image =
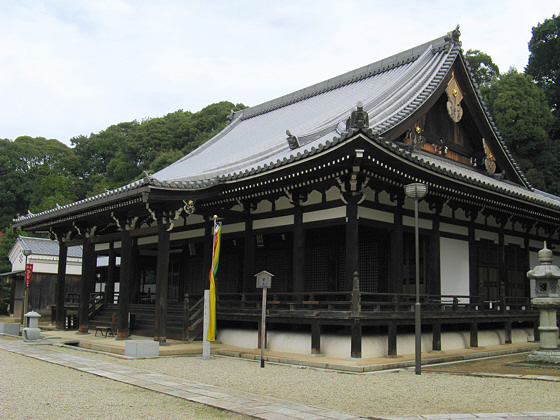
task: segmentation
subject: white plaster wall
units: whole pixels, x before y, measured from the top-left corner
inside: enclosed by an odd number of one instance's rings
[[[205,230],[203,227],[198,229],[192,229],[180,232],[171,233],[170,240],[174,241],[177,240],[195,238],[204,236]],[[138,245],[142,244],[153,243],[157,242],[157,236],[153,236],[155,237],[150,237],[146,238],[146,237],[138,239]]]
[[[463,226],[454,225],[446,223],[441,223],[440,226],[440,230],[441,232],[445,232],[466,236],[468,236],[468,228]]]
[[[28,257],[28,263],[33,265],[33,273],[57,274],[58,270],[58,256],[51,256],[33,255],[33,254]],[[81,275],[81,258],[68,257],[67,259],[66,274],[71,275]],[[16,259],[12,265],[12,271],[21,271],[25,269],[25,256],[20,260]]]
[[[419,227],[420,229],[424,229],[431,230],[432,228],[432,221],[421,217],[419,217]],[[415,221],[414,217],[404,216],[403,217],[403,225],[406,226],[410,226],[414,227],[415,225]]]
[[[442,237],[440,240],[440,254],[441,276],[441,295],[469,295],[469,255],[468,242],[449,238]],[[462,299],[463,302],[468,302],[468,299]]]
[[[476,229],[475,230],[475,238],[477,242],[481,239],[490,240],[497,244],[498,244],[499,240],[499,236],[497,232],[493,232]]]
[[[328,220],[337,218],[341,218],[346,216],[346,207],[336,207],[336,208],[307,212],[303,214],[303,223],[306,223],[323,220]],[[293,217],[292,222],[293,224]]]
[[[379,221],[389,223],[394,223],[394,214],[374,209],[362,207],[358,207],[358,217],[361,219],[367,219]]]
[[[267,348],[272,351],[300,354],[311,354],[311,338],[309,333],[280,332],[269,330],[267,334]],[[321,334],[321,354],[327,357],[349,358],[351,346],[350,336],[341,334]],[[256,330],[224,329],[217,331],[217,339],[225,344],[241,348],[253,349],[257,348],[258,338]],[[364,335],[362,339],[362,358],[368,358],[383,357],[387,355],[387,336],[383,334],[377,335]],[[466,331],[442,332],[442,351],[448,351],[469,348],[470,344],[470,332]],[[501,330],[480,330],[478,338],[480,347],[500,345],[505,343],[505,333]],[[414,354],[414,334],[398,334],[397,339],[397,351],[399,355],[407,355]],[[526,343],[532,336],[532,330],[524,329],[513,329],[512,334],[512,343]],[[423,333],[422,338],[422,352],[424,353],[432,351],[432,333]]]
[[[259,220],[255,220],[253,223],[253,227],[255,230],[280,226],[293,225],[294,221],[293,216],[284,216],[265,219]]]
[[[504,235],[504,241],[506,245],[513,244],[519,245],[519,246],[523,247],[524,245],[524,238],[522,237],[506,235]]]

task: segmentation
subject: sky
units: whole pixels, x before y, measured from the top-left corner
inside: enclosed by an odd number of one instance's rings
[[[513,66],[522,72],[529,57],[528,45],[532,27],[560,12],[558,0],[485,0],[481,1],[375,0],[252,0],[0,0],[0,138],[14,139],[20,136],[55,138],[69,145],[71,138],[99,132],[113,124],[162,116],[180,109],[195,112],[212,103],[226,100],[251,106],[273,99],[438,38],[460,25],[463,50],[478,49],[490,55],[503,73]]]

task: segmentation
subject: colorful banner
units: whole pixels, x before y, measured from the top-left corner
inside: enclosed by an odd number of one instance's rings
[[[214,225],[213,244],[212,265],[209,276],[210,282],[209,296],[210,306],[209,320],[207,336],[207,341],[215,341],[216,335],[216,302],[215,279],[218,269],[220,253],[221,237],[221,232],[222,222],[215,222]]]
[[[30,283],[32,275],[33,269],[33,264],[28,263],[28,264],[25,265],[25,289],[28,290],[29,290]]]

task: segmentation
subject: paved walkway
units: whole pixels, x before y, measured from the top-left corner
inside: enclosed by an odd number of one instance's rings
[[[255,418],[275,420],[292,419],[353,419],[364,418],[327,409],[289,402],[270,397],[190,381],[172,376],[95,360],[54,350],[48,348],[48,342],[31,343],[18,340],[0,340],[0,349],[117,381],[194,402],[199,403]],[[497,414],[491,413],[435,415],[396,417],[369,417],[381,419],[466,419],[482,418],[503,419],[560,419],[560,412]]]

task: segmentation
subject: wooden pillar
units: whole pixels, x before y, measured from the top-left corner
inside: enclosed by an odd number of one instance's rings
[[[156,299],[155,324],[154,341],[158,341],[165,344],[166,340],[168,290],[169,260],[170,233],[167,229],[168,225],[161,220],[158,220],[158,244],[157,257],[156,280]]]
[[[441,321],[439,320],[435,320],[433,324],[433,331],[432,336],[433,334],[432,346],[432,350],[435,351],[441,351]]]
[[[539,319],[537,316],[536,320],[533,321],[533,327],[534,341],[536,342],[540,341],[540,332],[538,326],[539,328]]]
[[[208,219],[205,224],[204,248],[203,257],[203,271],[202,275],[203,277],[203,289],[209,289],[210,282],[209,277],[212,261],[213,233],[213,219]]]
[[[397,356],[397,327],[396,323],[393,322],[388,325],[388,356]]]
[[[506,320],[505,323],[505,338],[504,343],[507,344],[511,344],[512,342],[512,323],[510,320]]]
[[[468,247],[469,253],[468,257],[469,265],[469,292],[470,296],[478,296],[482,301],[482,291],[479,284],[478,274],[477,251],[475,231],[475,222],[478,215],[478,211],[473,209],[468,211],[470,218],[468,229]]]
[[[358,272],[359,264],[359,232],[358,209],[358,202],[361,197],[360,195],[345,194],[346,203],[346,257],[345,290],[348,291],[352,290],[354,273]]]
[[[503,298],[510,295],[511,287],[510,287],[507,275],[506,258],[505,246],[504,229],[505,223],[507,219],[504,218],[503,220],[497,220],[500,224],[500,228],[498,238],[498,274],[499,284],[504,284],[505,286],[504,294]]]
[[[396,201],[396,206],[394,209],[394,221],[391,233],[390,266],[390,272],[387,290],[388,293],[398,293],[402,291],[403,283],[403,206],[405,197],[404,193],[396,193],[394,197]]]
[[[56,329],[65,330],[65,308],[64,304],[65,298],[66,268],[67,262],[67,246],[63,241],[59,240],[59,245],[58,266],[56,288]]]
[[[432,228],[429,247],[430,252],[429,265],[429,274],[426,286],[426,293],[433,295],[441,295],[441,272],[440,249],[440,216],[443,206],[443,202],[440,200],[434,200],[430,202],[430,208],[435,211],[432,220]]]
[[[244,293],[253,291],[255,287],[254,275],[256,274],[255,269],[255,238],[253,232],[253,222],[250,211],[251,207],[250,202],[245,205],[244,211],[246,219],[245,223],[244,242],[243,269],[243,278],[241,282],[241,288],[240,292]]]
[[[315,355],[320,354],[321,352],[320,338],[321,330],[321,326],[317,320],[313,320],[311,324],[311,353]]]
[[[351,326],[351,358],[362,358],[362,325],[360,319],[353,319]]]
[[[526,267],[527,271],[531,269],[530,264],[530,231],[532,227],[532,224],[528,222],[522,226],[525,230],[524,241],[524,246],[526,262]],[[525,282],[525,291],[524,297],[531,297],[531,283],[529,280]]]
[[[133,237],[131,245],[132,247],[131,254],[131,258],[132,264],[130,286],[130,295],[129,302],[134,303],[138,303],[139,299],[140,291],[140,272],[138,262],[139,258],[138,239]]]
[[[303,213],[301,204],[302,200],[301,194],[294,192],[292,196],[294,204],[294,224],[293,247],[293,268],[292,291],[296,293],[304,291],[305,272],[305,248],[306,244],[305,237],[305,233],[303,225]]]
[[[478,322],[473,320],[470,324],[470,347],[478,347]]]
[[[120,276],[118,307],[117,326],[117,339],[128,339],[130,331],[129,330],[129,314],[130,292],[130,287],[133,267],[132,254],[132,240],[130,236],[130,231],[125,229],[121,235],[121,253]]]
[[[116,254],[114,248],[114,242],[111,242],[109,246],[108,265],[107,281],[106,282],[105,293],[106,303],[110,304],[114,304],[114,290],[115,286],[116,264]]]
[[[80,282],[80,292],[79,315],[79,324],[78,333],[88,334],[89,305],[90,295],[92,291],[95,283],[95,271],[96,263],[94,251],[94,244],[86,238],[83,242],[82,271],[82,274]]]

